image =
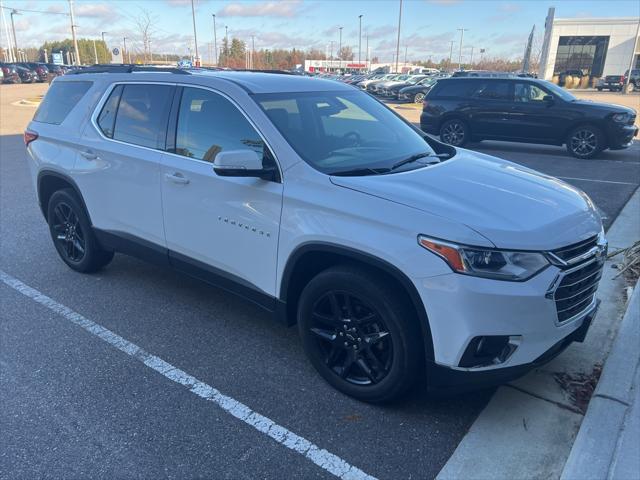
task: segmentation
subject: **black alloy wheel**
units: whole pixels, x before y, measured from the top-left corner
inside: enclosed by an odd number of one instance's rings
[[[469,139],[469,135],[468,128],[462,120],[454,119],[445,122],[440,129],[440,138],[442,142],[454,146],[460,147],[467,143]]]
[[[297,315],[298,325],[304,349],[311,363],[322,377],[337,390],[360,400],[379,403],[393,400],[404,394],[414,385],[417,373],[424,364],[421,330],[411,303],[399,287],[391,280],[382,274],[365,266],[347,265],[337,265],[321,272],[309,281],[299,298]]]
[[[53,193],[47,205],[47,218],[52,239],[55,247],[62,260],[72,269],[84,273],[95,272],[107,265],[113,258],[115,252],[106,250],[102,247],[96,238],[92,228],[90,220],[76,193],[71,189],[62,189]]]
[[[77,215],[73,210],[71,206],[62,201],[55,205],[53,209],[54,217],[52,220],[53,224],[52,227],[54,235],[54,241],[57,245],[58,251],[63,253],[68,261],[79,263],[85,255],[86,249],[85,237]]]
[[[393,356],[393,343],[389,331],[379,313],[363,299],[351,293],[343,291],[330,291],[317,300],[314,306],[310,330],[317,338],[319,352],[328,368],[347,382],[356,385],[366,385],[378,383],[388,375]]]
[[[586,126],[580,126],[572,130],[568,136],[566,144],[568,152],[574,157],[582,159],[589,159],[594,157],[603,150],[603,138],[599,129],[588,125]]]

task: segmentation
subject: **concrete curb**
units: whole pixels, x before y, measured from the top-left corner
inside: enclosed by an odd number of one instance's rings
[[[640,360],[638,349],[640,342],[640,283],[638,283],[630,300],[615,341],[606,362],[600,379],[562,473],[561,480],[605,479],[610,477],[609,473],[612,466],[627,413],[632,404],[633,390],[639,387],[634,381]]]

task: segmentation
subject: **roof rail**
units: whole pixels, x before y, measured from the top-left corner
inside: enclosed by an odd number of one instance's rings
[[[247,72],[264,73],[279,74],[294,75],[290,71],[278,69],[233,69],[228,71]]]
[[[146,66],[127,64],[96,64],[85,68],[74,70],[68,73],[76,75],[78,74],[99,73],[122,73],[145,72],[183,74],[190,75],[189,71],[173,67],[171,68],[165,68],[153,66]]]

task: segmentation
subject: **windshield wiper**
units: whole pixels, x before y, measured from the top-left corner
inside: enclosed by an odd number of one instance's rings
[[[447,159],[451,157],[451,155],[446,153],[442,154],[435,154],[428,152],[425,152],[413,155],[395,163],[391,168],[392,171],[400,167],[426,157],[431,157],[441,159]],[[433,163],[438,163],[440,160],[432,162]]]
[[[328,175],[335,176],[357,176],[374,175],[378,175],[389,171],[389,169],[383,168],[385,169],[362,168],[356,168],[356,169],[337,171],[328,173]]]

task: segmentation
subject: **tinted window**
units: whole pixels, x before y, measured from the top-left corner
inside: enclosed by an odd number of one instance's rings
[[[483,82],[480,86],[476,91],[475,96],[479,98],[493,100],[499,100],[506,101],[510,100],[510,84],[507,82],[499,82],[491,81],[489,82]]]
[[[51,86],[34,117],[34,121],[52,124],[61,124],[74,107],[81,99],[91,86],[93,82],[83,81],[68,81],[64,82],[54,82]]]
[[[116,114],[123,86],[118,84],[114,89],[105,103],[99,116],[97,122],[104,135],[110,138],[113,138],[113,132]]]
[[[438,82],[436,86],[432,91],[434,96],[439,97],[467,97],[471,95],[478,83],[474,81],[462,80],[464,81],[450,81]]]
[[[266,152],[264,142],[257,132],[243,115],[232,103],[222,96],[207,90],[195,88],[185,88],[181,97],[176,136],[176,153],[188,157],[213,162],[217,154],[221,151],[250,149],[255,151],[262,157]]]
[[[173,87],[168,85],[130,84],[124,85],[117,111],[115,126],[113,132],[113,138],[117,140],[151,148],[164,148],[164,141],[166,129],[166,125],[172,97]]]
[[[535,102],[542,103],[545,96],[549,95],[549,94],[537,86],[533,84],[525,83],[516,83],[514,89],[514,100],[517,102]]]

